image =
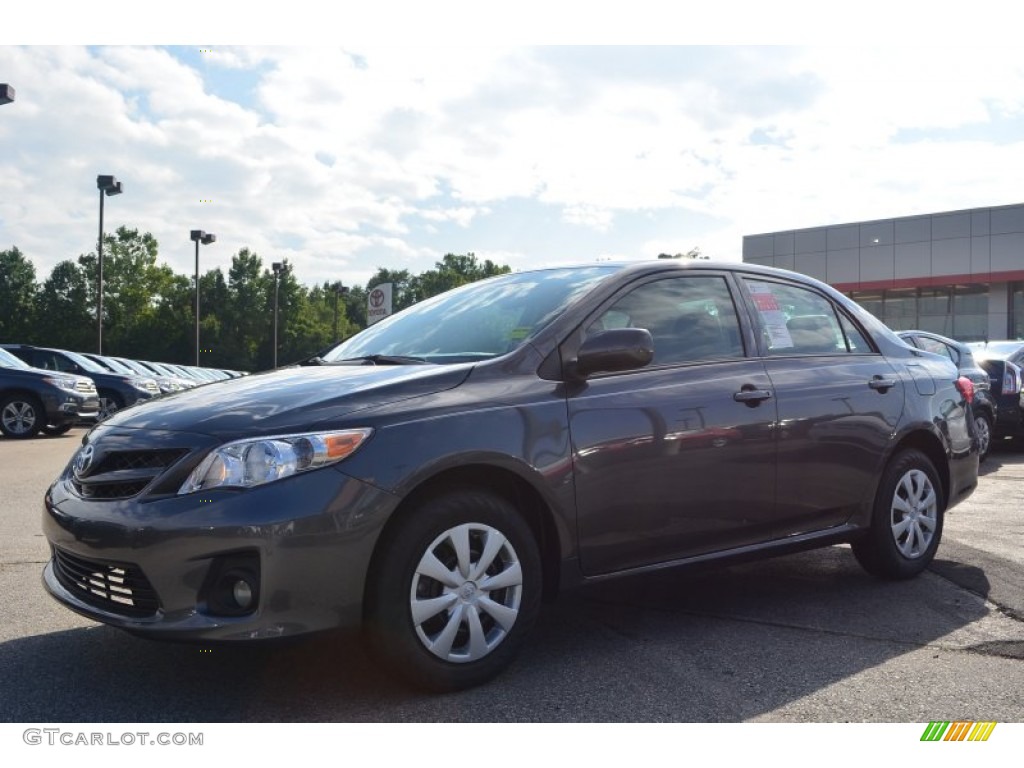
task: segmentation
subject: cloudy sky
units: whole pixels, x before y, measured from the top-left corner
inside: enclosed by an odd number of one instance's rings
[[[215,232],[219,241],[202,249],[203,269],[227,265],[241,247],[251,247],[268,261],[289,258],[303,283],[337,279],[361,284],[380,266],[423,271],[447,252],[469,252],[523,269],[539,265],[610,258],[640,259],[697,247],[714,258],[738,260],[744,234],[892,216],[1022,202],[1024,166],[1024,49],[1019,45],[907,47],[891,37],[868,48],[835,42],[822,46],[553,46],[492,39],[466,46],[457,33],[426,47],[391,43],[386,35],[355,35],[332,46],[329,34],[313,35],[309,45],[274,46],[273,26],[263,26],[259,45],[137,45],[131,33],[85,32],[104,46],[0,44],[0,80],[16,88],[16,101],[0,108],[0,249],[16,245],[32,259],[42,280],[54,263],[96,249],[98,203],[95,175],[111,173],[124,183],[124,194],[106,201],[107,230],[122,224],[155,234],[164,260],[179,272],[192,272],[191,228]],[[26,33],[21,42],[53,42]]]

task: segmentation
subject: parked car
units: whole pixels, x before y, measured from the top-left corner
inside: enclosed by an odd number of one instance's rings
[[[973,385],[947,360],[909,347],[866,311],[823,283],[793,273],[733,263],[659,261],[626,265],[603,264],[506,274],[436,296],[379,322],[327,352],[321,365],[281,369],[194,389],[111,418],[91,431],[45,497],[44,530],[54,553],[44,572],[45,588],[64,605],[98,621],[155,638],[249,641],[361,624],[373,655],[406,679],[433,690],[457,689],[487,681],[513,660],[537,615],[542,598],[573,584],[668,568],[728,562],[847,542],[863,568],[884,579],[905,579],[923,572],[939,546],[945,512],[972,492],[977,483],[978,451],[969,408]]]
[[[968,345],[979,365],[989,374],[991,389],[1000,405],[1000,411],[994,435],[997,439],[1011,438],[1024,439],[1024,389],[1022,389],[1022,367],[1024,367],[1024,341],[1008,341],[973,342]]]
[[[915,330],[898,331],[899,338],[917,348],[949,358],[957,367],[960,374],[971,380],[974,387],[974,398],[972,402],[972,410],[979,441],[979,459],[984,462],[990,451],[997,422],[1000,405],[1004,408],[1018,409],[1016,394],[1010,401],[1003,397],[1000,404],[992,392],[989,373],[976,362],[971,349],[967,344],[930,332]]]
[[[135,369],[128,365],[120,359],[91,353],[79,353],[83,356],[103,367],[106,371],[133,376],[141,375],[153,378],[162,394],[172,394],[184,388],[177,380],[146,368]]]
[[[94,381],[99,394],[100,404],[99,417],[102,421],[118,410],[161,394],[158,385],[151,377],[114,373],[104,370],[99,364],[72,351],[17,344],[0,345],[32,366],[46,370],[66,372],[86,376]]]
[[[99,409],[99,400],[94,383],[90,378],[35,369],[0,347],[0,433],[9,438],[30,438],[42,431],[51,435],[64,434],[80,421],[88,423],[95,422]]]

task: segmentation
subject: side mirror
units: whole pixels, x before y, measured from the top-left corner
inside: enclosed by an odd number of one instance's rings
[[[591,374],[599,372],[616,372],[637,369],[650,363],[654,355],[653,340],[649,331],[641,328],[622,328],[598,332],[584,340],[578,352],[577,358],[571,366],[570,372],[576,378],[585,378]]]

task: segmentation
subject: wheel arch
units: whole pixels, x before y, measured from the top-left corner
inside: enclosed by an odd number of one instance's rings
[[[537,488],[521,475],[508,468],[485,463],[472,463],[446,468],[418,482],[404,497],[389,517],[376,541],[371,557],[364,589],[364,611],[367,604],[367,593],[373,586],[383,553],[405,518],[424,502],[451,491],[470,489],[497,494],[513,505],[521,512],[536,540],[541,559],[544,597],[550,598],[557,594],[560,585],[563,542],[568,533],[560,528],[552,508]]]

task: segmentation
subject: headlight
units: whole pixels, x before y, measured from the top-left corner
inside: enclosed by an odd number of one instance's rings
[[[315,469],[341,461],[352,454],[372,433],[372,429],[364,428],[334,432],[300,434],[241,440],[228,443],[212,451],[191,474],[179,490],[178,495],[220,487],[248,488],[282,479],[304,471]]]
[[[141,378],[134,378],[129,380],[129,384],[133,387],[139,390],[144,391],[149,391],[150,381],[152,380]]]
[[[66,390],[75,391],[76,379],[63,377],[44,377],[44,381],[50,384]]]

